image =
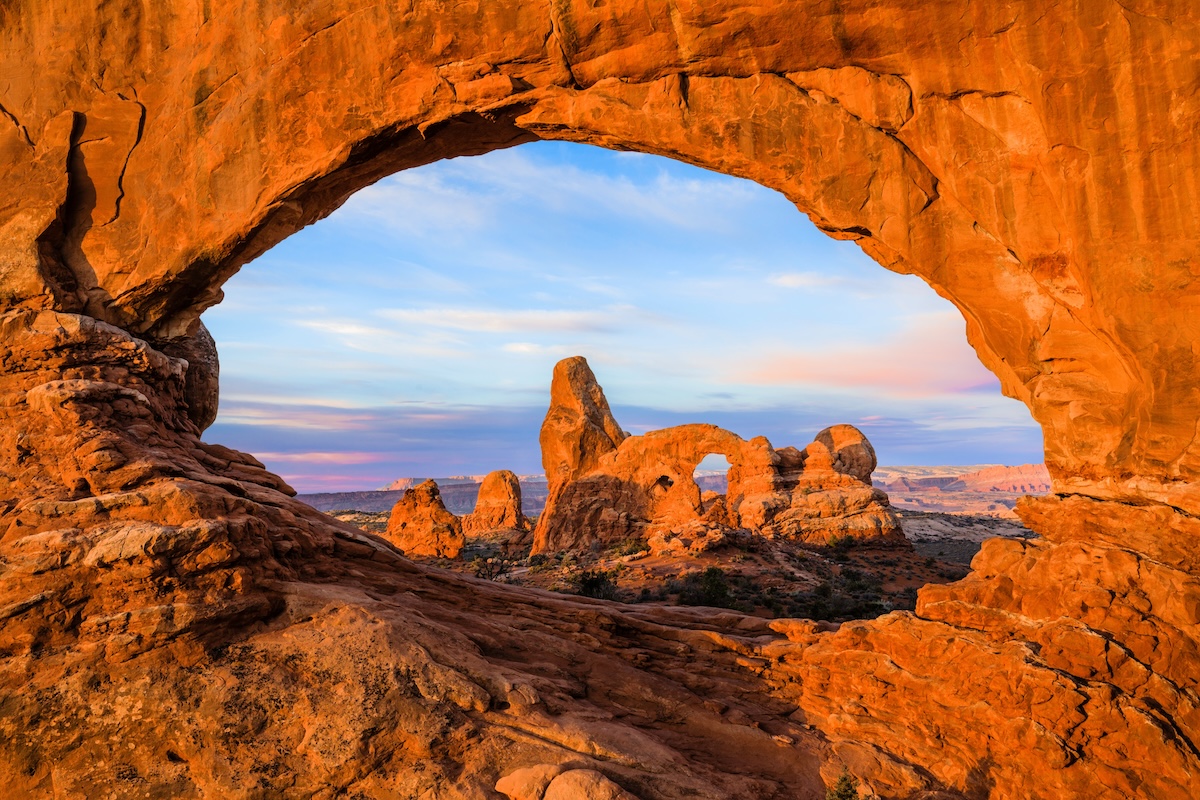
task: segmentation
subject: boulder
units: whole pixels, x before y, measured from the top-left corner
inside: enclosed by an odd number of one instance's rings
[[[871,444],[863,433],[852,425],[840,424],[826,428],[817,434],[814,441],[825,446],[829,453],[834,471],[850,476],[867,485],[871,485],[871,476],[877,465],[876,454]]]
[[[517,476],[509,470],[497,470],[486,475],[480,486],[474,510],[462,518],[462,531],[465,536],[479,536],[491,533],[506,532],[510,534],[520,534],[528,530],[529,524],[522,511],[521,488]]]
[[[387,525],[386,538],[407,555],[456,558],[465,544],[460,519],[445,508],[437,484],[434,480],[427,480],[408,490],[394,506]]]

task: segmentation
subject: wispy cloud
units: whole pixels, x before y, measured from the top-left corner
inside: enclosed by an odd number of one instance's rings
[[[331,432],[375,429],[380,421],[377,415],[366,412],[356,413],[331,409],[309,408],[302,409],[290,408],[256,407],[223,402],[220,414],[220,421],[227,425],[264,427]]]
[[[366,353],[392,355],[402,352],[419,353],[426,357],[447,358],[459,358],[467,354],[467,342],[442,330],[429,329],[436,326],[421,325],[405,328],[386,327],[366,324],[334,316],[299,319],[294,321],[295,326],[330,334],[343,347]]]
[[[377,312],[379,316],[395,321],[427,327],[441,328],[480,333],[527,333],[531,332],[582,333],[607,332],[616,330],[616,318],[643,315],[635,306],[620,305],[598,310],[527,309],[518,310],[467,308],[384,309]]]
[[[847,281],[843,278],[836,276],[812,272],[786,272],[769,275],[767,279],[767,283],[774,286],[791,289],[808,289],[833,287],[844,285]]]
[[[874,389],[895,396],[928,396],[940,393],[960,393],[978,391],[981,386],[996,387],[996,378],[980,362],[963,335],[964,323],[956,311],[925,314],[908,320],[905,328],[885,342],[842,344],[826,341],[817,352],[775,352],[755,359],[734,371],[733,380],[758,385],[800,384],[821,385],[846,389]]]
[[[502,350],[511,353],[525,355],[542,355],[565,356],[569,354],[571,348],[565,345],[544,345],[536,343],[524,342],[514,342],[503,345]]]
[[[298,463],[324,466],[329,465],[354,465],[378,463],[387,459],[386,454],[377,452],[325,452],[258,452],[255,456],[265,462]]]
[[[649,224],[664,224],[686,230],[729,229],[731,211],[744,209],[754,202],[758,190],[744,182],[714,173],[699,173],[685,179],[664,170],[637,179],[534,158],[522,152],[510,150],[491,154],[485,159],[459,159],[439,165],[437,169],[406,171],[356,193],[337,214],[340,221],[350,224],[366,222],[419,237],[483,228],[496,222],[514,202],[559,213],[572,212],[591,218],[601,215]]]

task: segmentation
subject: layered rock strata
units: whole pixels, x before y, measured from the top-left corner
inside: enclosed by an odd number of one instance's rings
[[[898,520],[884,492],[871,486],[870,476],[876,465],[876,454],[865,436],[851,425],[838,425],[824,430],[802,451],[790,447],[776,451],[763,436],[748,440],[710,424],[685,425],[623,438],[618,442],[595,433],[603,428],[591,420],[599,417],[611,429],[619,431],[600,386],[583,357],[573,357],[557,364],[551,386],[551,402],[541,434],[544,462],[548,465],[549,497],[534,533],[533,554],[585,548],[594,543],[611,544],[630,539],[646,539],[655,552],[694,552],[718,545],[739,529],[758,535],[825,544],[843,536],[906,544]],[[694,481],[694,472],[705,456],[721,453],[731,464],[726,495],[705,496]],[[592,418],[578,410],[593,409]]]
[[[637,797],[820,797],[819,777],[847,767],[883,798],[946,790],[970,797],[1178,798],[1196,794],[1200,474],[1197,254],[1200,249],[1196,56],[1200,11],[1184,0],[1056,3],[1016,0],[954,6],[910,0],[674,3],[360,4],[342,0],[236,9],[213,2],[71,4],[48,1],[0,5],[0,389],[0,779],[11,796],[488,796],[503,777],[537,764],[596,770]],[[984,546],[967,581],[921,592],[917,611],[826,630],[814,624],[573,601],[419,570],[384,543],[307,510],[253,458],[202,442],[182,360],[167,356],[238,268],[384,175],[442,158],[486,152],[539,138],[571,140],[670,156],[778,189],[830,235],[854,240],[884,267],[920,276],[964,313],[968,341],[1042,426],[1054,494],[1021,508],[1038,541]]]
[[[427,480],[407,490],[395,504],[389,517],[385,537],[406,555],[444,558],[456,558],[465,544],[461,520],[444,507],[436,481]]]

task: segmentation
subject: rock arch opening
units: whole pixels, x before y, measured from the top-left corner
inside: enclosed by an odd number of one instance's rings
[[[113,772],[96,773],[97,746],[119,777],[171,793],[427,793],[448,785],[477,796],[545,778],[561,793],[588,786],[649,797],[814,796],[844,768],[881,796],[1187,797],[1197,774],[1195,701],[1200,452],[1196,341],[1197,155],[1194,72],[1184,68],[1199,26],[1188,3],[982,3],[948,16],[940,3],[630,4],[351,4],[335,0],[225,14],[210,3],[66,5],[50,1],[4,6],[0,124],[4,427],[0,605],[4,618],[4,727],[29,735],[0,738],[5,784],[13,794],[91,796],[110,790]],[[171,356],[237,269],[381,176],[450,156],[481,153],[536,139],[567,139],[666,155],[777,188],[833,236],[854,239],[886,268],[922,276],[961,311],[978,356],[1041,425],[1055,494],[1022,508],[1043,539],[985,546],[967,580],[921,591],[916,611],[848,625],[772,624],[736,613],[640,615],[537,595],[427,572],[289,498],[284,485],[252,457],[200,441],[190,393],[204,369]],[[247,722],[229,709],[254,709],[254,737],[220,738]],[[730,763],[730,733],[755,757]],[[554,661],[522,656],[534,640]]]
[[[1038,459],[1039,439],[1020,406],[1001,398],[965,341],[957,313],[914,278],[882,273],[850,243],[838,243],[812,229],[787,201],[768,190],[654,157],[622,154],[576,145],[545,143],[404,172],[353,197],[339,213],[265,255],[225,286],[226,300],[204,316],[225,348],[223,415],[208,437],[254,451],[304,492],[375,488],[401,477],[472,475],[503,467],[525,474],[540,471],[535,438],[554,361],[578,351],[600,365],[607,390],[638,409],[628,423],[642,430],[710,417],[746,434],[765,434],[776,444],[800,444],[836,420],[859,424],[885,449],[887,463],[1019,463]],[[779,330],[790,313],[799,321]]]
[[[809,227],[788,201],[767,189],[656,157],[544,142],[405,171],[352,197],[332,218],[280,245],[227,284],[225,301],[205,315],[219,339],[229,338],[223,417],[208,436],[258,453],[319,508],[392,538],[405,552],[504,580],[529,581],[524,559],[571,551],[706,558],[740,575],[753,567],[767,570],[803,552],[729,561],[759,536],[788,537],[816,548],[859,537],[897,538],[901,523],[865,471],[833,466],[837,443],[804,447],[813,434],[843,420],[861,426],[898,460],[961,461],[972,423],[979,427],[972,463],[1016,460],[991,449],[1011,446],[1024,409],[1002,398],[964,340],[959,316],[915,278],[884,274],[855,248]],[[618,390],[636,410],[620,417],[642,432],[715,416],[749,435],[768,435],[753,459],[793,459],[787,466],[749,465],[733,435],[703,433],[697,445],[720,441],[719,449],[678,452],[662,462],[662,474],[612,476],[590,484],[535,526],[504,525],[504,535],[466,522],[484,474],[502,468],[525,476],[525,512],[536,518],[555,493],[537,480],[543,466],[535,429],[545,412],[551,364],[571,352],[587,352],[619,376]],[[739,608],[766,613],[870,614],[914,606],[913,586],[960,576],[959,568],[930,567],[910,552],[889,568],[857,562],[877,556],[862,550],[848,568],[879,576],[870,602],[789,602],[748,590]],[[360,490],[416,484],[439,478],[440,497],[430,507],[386,513],[398,498]],[[467,540],[418,542],[413,530],[443,530],[447,513],[463,516]],[[695,477],[710,452],[724,462],[715,487]],[[1026,461],[1038,458],[1036,430],[1026,423]],[[511,558],[512,570],[482,569],[474,560]],[[798,319],[782,337],[779,323],[790,313]],[[832,571],[823,585],[844,594]],[[548,586],[574,586],[535,572]]]

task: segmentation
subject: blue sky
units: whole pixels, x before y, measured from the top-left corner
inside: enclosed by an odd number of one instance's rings
[[[1022,404],[1006,398],[967,344],[962,317],[918,278],[888,273],[851,243],[828,239],[779,194],[751,183],[656,157],[564,143],[541,142],[478,157],[449,160],[398,174],[358,193],[330,217],[281,243],[227,282],[224,301],[203,316],[221,350],[221,414],[204,438],[253,453],[303,492],[375,488],[397,477],[485,473],[493,469],[540,472],[537,438],[554,362],[569,355],[586,355],[623,426],[634,433],[686,422],[714,422],[745,436],[766,435],[776,446],[803,445],[826,425],[847,421],[865,430],[884,464],[1022,463],[1041,460],[1041,434]]]

